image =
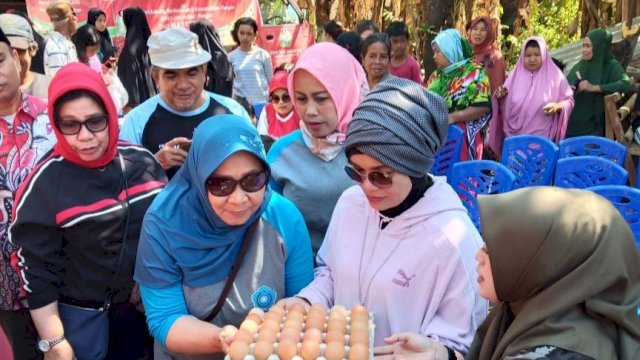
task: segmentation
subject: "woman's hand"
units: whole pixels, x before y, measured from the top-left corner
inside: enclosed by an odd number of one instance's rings
[[[44,354],[44,360],[74,360],[76,359],[72,348],[70,344],[66,339],[60,343],[52,347],[50,351]]]
[[[589,81],[585,80],[581,80],[578,85],[577,87],[577,91],[580,92],[589,92],[598,93],[602,92],[602,91],[599,85],[594,85],[589,82]]]
[[[411,332],[407,332],[393,335],[384,339],[385,343],[389,345],[374,348],[374,353],[375,359],[382,360],[420,359],[425,360],[448,360],[448,354],[447,349],[442,345],[434,341],[427,337]]]
[[[223,352],[226,354],[228,353],[230,344],[233,342],[234,337],[238,330],[235,326],[231,325],[227,325],[222,328],[222,329],[219,335],[220,346]]]
[[[300,304],[304,306],[307,311],[310,309],[310,305],[311,305],[309,301],[303,298],[293,296],[295,297],[284,298],[280,300],[276,303],[276,306],[280,306],[283,307],[288,310],[292,305],[296,304]]]
[[[563,107],[561,103],[553,103],[553,102],[545,105],[542,109],[546,116],[547,115],[552,115],[556,113],[561,111]]]
[[[507,88],[503,86],[499,86],[496,90],[494,94],[494,95],[497,99],[501,99],[508,95],[508,90]]]

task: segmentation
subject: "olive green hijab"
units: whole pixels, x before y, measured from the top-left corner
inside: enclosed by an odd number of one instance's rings
[[[568,81],[570,85],[575,86],[579,72],[581,80],[588,80],[591,84],[598,85],[606,84],[612,82],[613,75],[617,77],[617,72],[622,69],[618,62],[614,58],[611,52],[612,37],[611,33],[603,29],[595,29],[587,32],[587,37],[591,40],[593,57],[590,61],[581,60],[572,68],[568,75]],[[605,121],[604,112],[604,94],[598,94],[590,92],[581,92],[575,91],[574,95],[575,101],[575,106],[571,114],[567,130],[567,137],[585,135],[591,135],[604,136]],[[611,73],[614,70],[615,75]]]
[[[492,360],[541,345],[551,345],[598,359],[640,359],[640,321],[637,310],[640,299],[640,256],[629,226],[613,206],[605,199],[588,191],[563,189],[548,187],[533,187],[498,195],[479,196],[480,216],[499,303],[478,330],[467,357],[469,359]]]

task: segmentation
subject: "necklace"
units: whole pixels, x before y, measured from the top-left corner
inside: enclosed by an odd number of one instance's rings
[[[362,268],[364,257],[364,252],[368,233],[369,223],[369,216],[367,216],[367,226],[365,230],[365,235],[363,240],[359,263],[358,284],[358,299],[360,304],[364,306],[367,302],[371,287],[375,278],[380,271],[399,247],[401,240],[397,241],[393,249],[389,253],[384,260],[378,267],[369,280],[365,288],[364,295],[362,286],[363,284],[363,268]],[[372,258],[381,233],[383,229],[378,229],[378,230],[372,250]],[[381,222],[389,222],[394,219],[385,217],[381,215]],[[370,266],[367,263],[367,268]]]

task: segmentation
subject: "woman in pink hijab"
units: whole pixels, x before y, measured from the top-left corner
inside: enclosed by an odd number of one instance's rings
[[[276,141],[270,149],[267,158],[271,168],[271,178],[270,185],[272,189],[290,199],[302,213],[311,238],[314,255],[320,248],[334,208],[343,191],[355,183],[345,175],[344,167],[347,163],[343,145],[348,124],[351,120],[353,112],[369,89],[366,75],[362,67],[348,51],[334,43],[324,42],[308,48],[301,56],[288,78],[288,90],[300,119],[300,130],[294,131]]]
[[[489,147],[500,156],[503,142],[506,137],[517,135],[538,135],[543,136],[558,144],[565,136],[568,120],[574,106],[573,91],[568,83],[561,70],[556,66],[548,52],[545,41],[538,37],[530,37],[525,42],[516,66],[503,85],[496,90],[492,103],[493,117],[490,123]]]

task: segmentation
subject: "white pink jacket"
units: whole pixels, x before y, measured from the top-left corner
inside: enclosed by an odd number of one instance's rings
[[[299,293],[312,303],[322,303],[328,306],[339,304],[349,308],[364,299],[364,305],[374,314],[376,327],[374,344],[383,346],[383,339],[394,333],[409,331],[420,333],[448,346],[466,352],[479,325],[488,313],[488,302],[478,296],[475,254],[482,244],[482,239],[468,217],[465,209],[456,194],[443,178],[436,177],[434,184],[416,204],[394,219],[383,230],[379,226],[381,215],[370,206],[361,188],[355,185],[344,192],[336,205],[325,239],[318,253],[315,280]]]

